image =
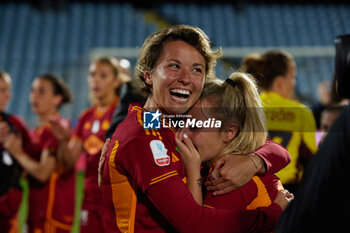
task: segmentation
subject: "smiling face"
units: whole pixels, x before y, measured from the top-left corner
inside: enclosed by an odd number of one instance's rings
[[[204,84],[205,76],[205,61],[201,53],[192,46],[181,40],[172,41],[166,42],[157,61],[154,69],[150,72],[146,71],[144,75],[147,84],[152,86],[152,94],[148,99],[145,105],[145,108],[158,108],[167,113],[172,113],[179,114],[187,112],[190,107],[199,99]]]

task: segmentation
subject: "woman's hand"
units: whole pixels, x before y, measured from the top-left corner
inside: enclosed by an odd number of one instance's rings
[[[202,186],[202,180],[200,172],[201,160],[200,156],[192,141],[186,133],[182,134],[180,131],[176,133],[175,139],[185,167],[187,182],[186,184],[194,199],[199,205],[203,205]]]
[[[0,122],[0,143],[4,143],[6,139],[6,138],[10,132],[10,128],[8,124],[5,122]]]
[[[18,159],[18,157],[23,155],[24,153],[22,145],[22,138],[14,133],[10,133],[6,138],[4,142],[4,147],[14,158]]]
[[[50,130],[51,132],[57,140],[61,142],[64,141],[68,140],[70,136],[70,133],[69,126],[65,125],[63,125],[59,118],[53,117],[52,116],[49,120],[49,121],[51,124]]]
[[[278,193],[276,197],[273,202],[278,204],[282,209],[283,210],[287,209],[286,208],[294,198],[294,195],[287,190],[283,190],[279,192]]]
[[[102,180],[103,172],[105,161],[105,159],[108,147],[109,147],[110,140],[108,137],[107,140],[106,140],[101,152],[99,163],[98,170],[98,185],[101,189],[102,187]]]
[[[251,154],[249,158],[247,155],[237,155],[227,154],[220,157],[216,162],[215,167],[208,180],[205,184],[208,191],[214,191],[213,195],[222,195],[237,189],[241,187],[250,181],[254,175],[262,169],[264,163],[260,157],[255,154]]]
[[[201,164],[201,159],[199,153],[193,144],[192,140],[189,138],[187,134],[179,132],[177,132],[175,138],[178,148],[185,166],[186,170],[188,169],[186,168],[196,168],[194,169],[200,168]]]

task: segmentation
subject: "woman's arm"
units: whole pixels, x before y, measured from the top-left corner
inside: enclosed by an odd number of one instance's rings
[[[176,153],[171,145],[165,143],[156,136],[134,136],[133,140],[128,137],[128,142],[121,142],[114,138],[110,147],[108,153],[116,153],[114,157],[114,165],[108,167],[111,169],[117,169],[123,174],[127,174],[137,187],[147,195],[150,200],[166,219],[180,232],[244,232],[244,229],[248,226],[261,231],[270,230],[275,226],[282,211],[281,207],[274,203],[268,207],[260,208],[256,210],[243,211],[239,210],[216,210],[200,206],[194,199],[184,183],[175,166],[180,161],[174,162],[170,159],[168,164],[161,164],[156,162],[158,158],[169,158],[169,155]]]
[[[50,176],[56,165],[56,161],[55,157],[51,155],[49,149],[44,149],[41,153],[40,161],[38,162],[30,157],[23,149],[22,145],[22,141],[20,137],[12,133],[6,138],[4,145],[5,149],[15,158],[24,170],[25,170],[32,176],[39,181],[44,183],[49,180]]]
[[[50,119],[51,126],[50,130],[54,136],[59,142],[59,144],[57,150],[57,157],[61,164],[67,169],[72,169],[74,166],[80,155],[82,151],[82,141],[78,138],[74,137],[70,139],[70,130],[66,127],[65,127],[60,123],[59,119],[53,118]]]
[[[214,175],[211,180],[208,180],[205,184],[208,191],[213,191],[215,195],[221,195],[237,189],[249,182],[254,175],[263,174],[261,173],[272,174],[277,172],[286,166],[290,161],[290,156],[287,150],[280,145],[268,139],[264,145],[256,151],[248,156],[244,155],[239,156],[225,155],[217,160],[215,170],[211,173]]]
[[[82,152],[82,141],[79,139],[73,137],[73,138],[68,141],[67,140],[61,141],[59,143],[57,150],[57,157],[60,162],[65,168],[66,169],[72,169],[75,165],[75,164],[79,157]]]
[[[282,213],[281,207],[277,204],[273,203],[269,206],[247,211],[215,209],[211,209],[199,206],[193,199],[180,177],[174,176],[164,181],[160,182],[155,185],[150,186],[150,188],[145,192],[152,202],[167,220],[180,232],[248,232],[262,232],[272,230],[277,224],[279,218]]]
[[[175,139],[179,149],[184,165],[186,173],[186,184],[193,197],[198,204],[201,205],[203,204],[202,187],[202,180],[200,172],[201,163],[201,159],[198,152],[194,146],[191,139],[184,133],[181,137],[178,132]]]

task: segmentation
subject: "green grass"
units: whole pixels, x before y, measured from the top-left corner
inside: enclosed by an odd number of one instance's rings
[[[80,231],[80,216],[83,197],[84,183],[84,172],[77,172],[76,177],[76,190],[75,214],[74,218],[73,227],[71,233],[79,233]],[[20,178],[20,184],[23,190],[21,204],[18,212],[18,216],[19,232],[23,232],[24,230],[25,223],[28,215],[28,201],[29,189],[29,185],[28,181],[24,178]]]

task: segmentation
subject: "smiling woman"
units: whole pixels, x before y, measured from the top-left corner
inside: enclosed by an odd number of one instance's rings
[[[204,83],[205,75],[205,61],[202,55],[193,47],[184,41],[179,40],[166,42],[155,67],[152,71],[146,71],[144,74],[146,84],[152,87],[152,94],[147,100],[144,106],[145,109],[160,109],[166,113],[184,113],[183,110],[188,109],[198,100]]]
[[[181,115],[186,113],[196,102],[200,97],[205,80],[214,79],[214,67],[220,52],[211,50],[209,40],[201,29],[184,25],[179,25],[164,29],[148,37],[142,47],[137,65],[136,75],[143,81],[145,94],[149,96],[145,104],[134,104],[130,106],[127,118],[119,125],[111,140],[105,160],[105,165],[103,171],[102,184],[104,207],[103,216],[104,224],[109,232],[230,232],[234,231],[241,232],[247,227],[262,229],[267,229],[273,225],[276,220],[274,216],[280,214],[281,208],[276,204],[269,209],[252,210],[244,213],[233,210],[215,210],[201,207],[194,201],[185,184],[186,176],[181,157],[176,148],[175,136],[176,128],[170,126],[157,129],[145,129],[143,123],[143,116],[150,111],[159,111],[167,115]]]

